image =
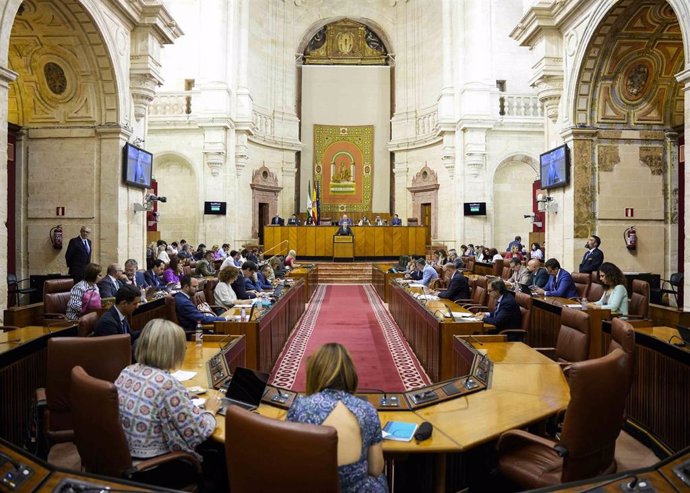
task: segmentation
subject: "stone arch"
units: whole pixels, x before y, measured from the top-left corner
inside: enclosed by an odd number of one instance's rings
[[[488,209],[493,216],[493,245],[500,251],[517,235],[521,236],[526,244],[529,233],[532,229],[532,224],[523,216],[532,212],[532,183],[539,178],[539,169],[537,160],[525,154],[513,154],[502,159],[496,167],[492,179],[491,205]]]
[[[396,53],[393,49],[392,42],[384,29],[376,22],[369,18],[356,17],[350,16],[334,16],[336,17],[323,18],[319,19],[310,25],[308,29],[303,34],[298,43],[296,53],[303,53],[310,41],[316,33],[327,25],[346,19],[360,23],[366,26],[374,32],[383,43],[387,53]]]
[[[191,161],[181,153],[175,152],[165,152],[154,156],[154,173],[158,186],[158,194],[168,197],[166,203],[158,203],[158,211],[160,215],[158,226],[162,238],[171,241],[182,238],[190,242],[195,243],[199,241],[199,213],[190,213],[190,209],[201,210],[197,171]]]
[[[578,96],[591,87],[592,81],[588,73],[593,71],[595,62],[591,57],[597,58],[601,56],[600,49],[592,46],[605,43],[613,30],[611,27],[629,8],[637,3],[632,0],[605,0],[598,3],[596,8],[590,16],[590,21],[580,41],[573,35],[572,45],[577,47],[573,54],[573,69],[570,73],[570,79],[567,84],[568,90],[565,120],[577,125],[587,125],[589,118],[582,110],[586,103],[585,112],[589,110],[589,102],[591,98],[582,98]],[[675,15],[676,20],[690,17],[690,5],[683,0],[665,0]],[[690,33],[686,32],[687,25],[681,22],[678,28],[685,57],[684,64],[685,70],[690,68],[690,41]],[[600,34],[602,27],[608,32],[609,36]],[[581,121],[586,117],[588,121]],[[590,97],[592,93],[590,88]]]
[[[119,123],[123,109],[122,81],[117,76],[112,54],[114,48],[109,45],[110,37],[102,19],[103,15],[90,1],[73,1],[49,2],[45,0],[26,0],[20,5],[9,30],[2,34],[8,38],[1,40],[7,47],[7,59],[8,67],[19,74],[18,80],[9,87],[9,120],[22,126],[95,125]]]

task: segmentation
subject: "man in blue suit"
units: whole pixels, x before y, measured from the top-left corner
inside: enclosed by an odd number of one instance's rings
[[[165,268],[165,261],[157,259],[152,263],[152,268],[144,273],[145,282],[148,287],[152,288],[165,289],[165,284],[160,277]]]
[[[199,279],[186,275],[180,279],[181,290],[175,294],[176,309],[179,325],[183,327],[186,331],[192,331],[196,329],[197,322],[204,324],[211,324],[217,321],[226,321],[226,318],[217,316],[202,312],[193,303],[192,298],[198,289]]]
[[[453,300],[462,299],[470,299],[470,295],[469,282],[462,272],[457,270],[455,263],[451,262],[447,262],[443,267],[444,272],[449,280],[449,284],[447,289],[438,293],[438,297],[441,298]]]
[[[97,285],[99,289],[101,298],[114,298],[119,290],[124,284],[123,280],[126,279],[122,269],[119,264],[110,264],[107,269],[107,274]]]
[[[126,318],[133,313],[139,305],[141,297],[141,293],[140,289],[132,285],[124,285],[116,292],[115,303],[109,310],[105,312],[97,322],[94,328],[94,336],[103,336],[121,334],[130,334],[133,344],[138,337],[140,332],[133,333]]]
[[[393,217],[391,221],[391,225],[394,226],[400,226],[402,225],[402,221],[399,217],[397,213],[393,215]]]
[[[544,265],[550,276],[548,283],[543,289],[537,287],[536,292],[543,295],[548,296],[567,298],[577,297],[577,291],[573,280],[570,274],[565,270],[561,268],[560,263],[554,258],[550,258]]]
[[[498,293],[498,297],[494,311],[483,314],[483,322],[496,326],[494,333],[509,329],[519,329],[521,326],[521,314],[519,306],[516,301],[513,294],[508,291],[503,280],[499,279],[491,282],[488,291],[489,296],[494,292]]]
[[[85,267],[91,262],[92,241],[88,238],[91,233],[91,229],[86,226],[82,226],[78,237],[72,238],[69,242],[65,256],[66,263],[69,269],[69,275],[74,278],[75,284],[83,280]]]
[[[124,273],[128,280],[123,283],[133,285],[141,289],[146,289],[148,285],[145,280],[144,272],[138,272],[138,262],[134,259],[128,259],[125,263]]]
[[[595,235],[591,235],[588,240],[585,246],[588,250],[584,255],[581,263],[579,266],[579,273],[588,273],[599,270],[600,267],[604,260],[604,254],[599,248],[602,239]]]

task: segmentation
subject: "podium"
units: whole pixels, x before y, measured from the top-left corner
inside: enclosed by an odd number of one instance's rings
[[[333,260],[335,261],[336,258],[346,258],[354,261],[354,236],[351,235],[347,236],[343,236],[333,235]]]

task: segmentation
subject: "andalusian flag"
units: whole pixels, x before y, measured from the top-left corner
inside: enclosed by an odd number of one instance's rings
[[[316,225],[320,224],[320,190],[319,181],[315,182],[315,187],[314,204],[313,209],[315,217],[314,220],[314,224]]]
[[[309,179],[308,184],[307,207],[307,213],[308,215],[313,217],[312,192],[311,185]]]

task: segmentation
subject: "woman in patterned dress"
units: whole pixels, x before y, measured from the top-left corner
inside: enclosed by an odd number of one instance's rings
[[[147,459],[175,451],[189,452],[202,459],[194,449],[211,435],[216,425],[215,416],[220,406],[220,400],[215,396],[208,397],[204,411],[193,404],[186,388],[169,372],[180,367],[185,357],[186,343],[184,330],[173,322],[161,319],[154,319],[146,324],[138,340],[135,355],[137,363],[124,368],[114,384],[118,389],[120,418],[132,457],[136,459]]]
[[[307,364],[307,396],[297,398],[289,410],[286,418],[290,421],[331,426],[338,431],[338,469],[342,493],[387,492],[388,488],[383,472],[384,465],[381,426],[376,409],[371,404],[351,395],[356,391],[358,380],[357,373],[349,353],[341,344],[329,343],[324,345],[311,355]]]

